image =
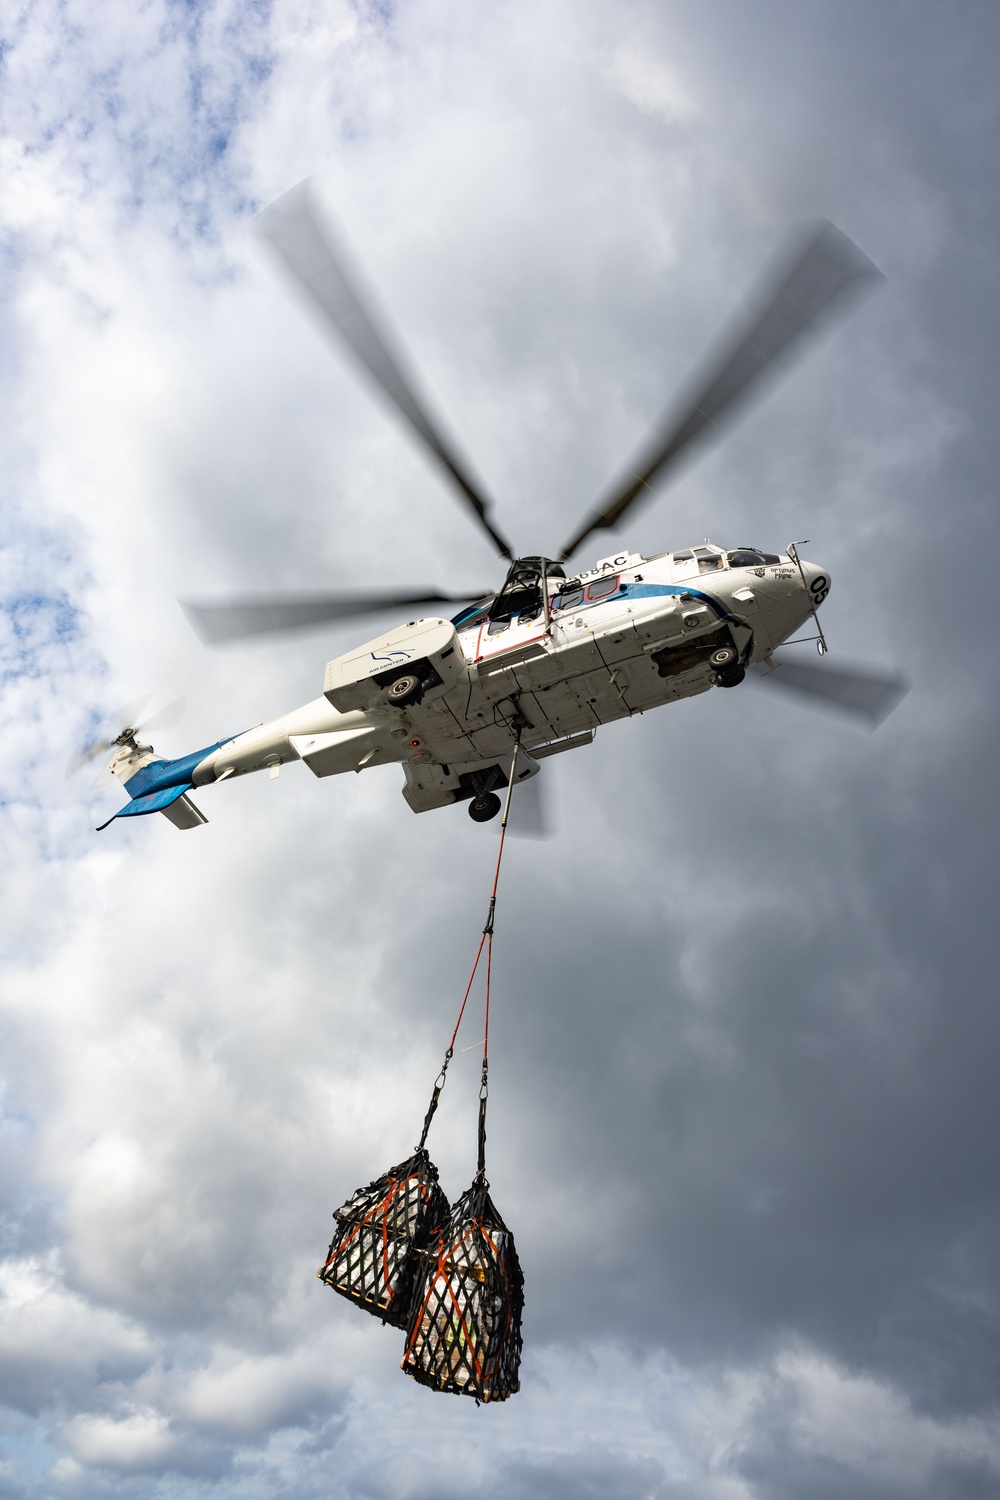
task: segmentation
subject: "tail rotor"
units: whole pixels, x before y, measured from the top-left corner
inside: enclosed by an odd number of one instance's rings
[[[114,734],[100,733],[74,750],[67,763],[65,773],[67,779],[116,747],[136,746],[140,735],[160,728],[173,727],[181,721],[185,707],[185,699],[176,698],[142,722],[135,722],[154,695],[147,693],[115,710],[113,714],[104,716],[105,723],[123,725]]]

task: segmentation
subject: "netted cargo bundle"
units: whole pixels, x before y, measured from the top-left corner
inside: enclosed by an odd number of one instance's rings
[[[522,1347],[523,1278],[513,1239],[491,1200],[485,1179],[479,1177],[459,1200],[429,1246],[417,1258],[424,1266],[423,1282],[416,1288],[402,1369],[419,1382],[440,1391],[469,1395],[478,1402],[503,1401],[519,1390],[518,1373]]]
[[[414,1252],[422,1251],[449,1216],[449,1203],[438,1183],[438,1175],[425,1150],[420,1149],[410,1158],[360,1190],[334,1214],[338,1226],[326,1261],[316,1274],[334,1290],[394,1326],[407,1328],[415,1278],[423,1274],[423,1263],[416,1260]]]

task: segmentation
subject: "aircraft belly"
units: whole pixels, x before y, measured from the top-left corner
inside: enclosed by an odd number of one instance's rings
[[[510,700],[517,701],[530,723],[522,740],[527,750],[584,731],[708,690],[711,676],[703,669],[664,679],[643,644],[682,628],[677,607],[659,604],[639,619],[619,614],[614,627],[597,634],[573,623],[554,631],[550,641],[534,641],[480,662],[467,678],[431,704],[412,708],[407,716],[415,737],[423,739],[417,755],[446,767],[486,761],[510,749]]]
[[[633,623],[629,621],[618,628],[596,637],[596,643],[601,657],[605,664],[611,667],[620,662],[628,660],[640,654],[641,648]]]
[[[552,663],[555,670],[552,677],[559,679],[578,676],[582,673],[604,665],[597,639],[591,632],[570,627],[563,634],[563,642],[553,654]],[[554,678],[540,678],[543,683]]]
[[[478,760],[498,755],[511,749],[512,735],[506,724],[489,722],[471,733],[468,737],[473,747],[473,753],[468,759]]]
[[[409,717],[415,736],[424,740],[424,747],[432,753],[435,758],[447,763],[453,760],[463,760],[474,754],[471,737],[471,726],[460,717],[460,709],[450,701],[451,693],[447,698],[439,699],[428,709],[410,709]],[[463,708],[469,701],[469,694],[467,688],[459,695]]]
[[[585,684],[582,675],[541,687],[526,697],[524,711],[537,727],[545,727],[553,738],[595,727],[600,721],[582,688]]]
[[[479,684],[483,693],[491,701],[497,701],[513,692],[530,690],[537,684],[554,682],[566,674],[561,654],[537,645],[526,652],[512,656],[505,661],[491,663],[488,669],[480,667]]]

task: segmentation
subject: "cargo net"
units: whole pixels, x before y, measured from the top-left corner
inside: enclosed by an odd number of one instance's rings
[[[440,1391],[473,1396],[478,1403],[505,1400],[519,1390],[518,1374],[522,1347],[523,1276],[512,1237],[492,1202],[485,1179],[477,1176],[471,1188],[459,1199],[427,1249],[415,1258],[424,1265],[423,1280],[416,1289],[402,1369],[418,1382]]]
[[[423,1250],[449,1214],[448,1200],[438,1184],[437,1171],[423,1149],[358,1192],[334,1214],[338,1226],[325,1263],[316,1274],[336,1291],[389,1324],[403,1328],[408,1325],[414,1281],[424,1268],[413,1252]]]

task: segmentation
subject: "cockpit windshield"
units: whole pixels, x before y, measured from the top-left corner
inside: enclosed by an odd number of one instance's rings
[[[778,555],[762,552],[754,548],[740,547],[728,553],[729,567],[751,567],[769,564],[777,564],[780,560]]]
[[[478,602],[468,607],[452,618],[451,623],[459,630],[469,629],[480,624],[488,617],[490,608],[494,601],[494,595],[486,599]]]

